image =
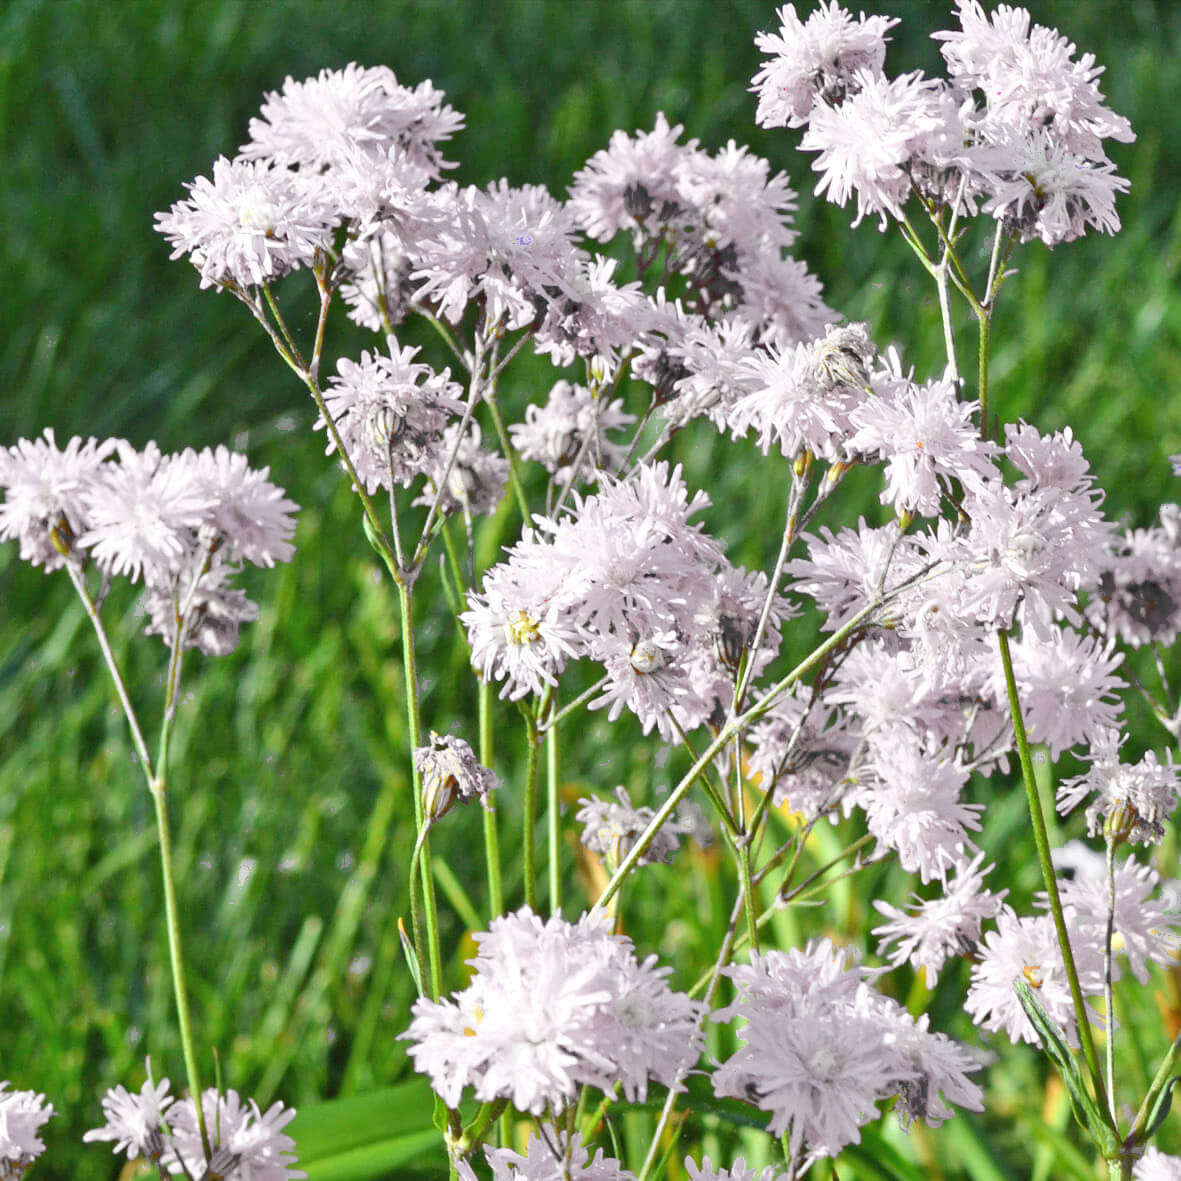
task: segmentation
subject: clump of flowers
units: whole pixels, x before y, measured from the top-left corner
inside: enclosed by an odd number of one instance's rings
[[[203,1129],[198,1120],[196,1107],[191,1098],[176,1100],[169,1093],[168,1079],[154,1085],[149,1077],[138,1094],[131,1094],[121,1087],[110,1089],[103,1098],[104,1125],[85,1134],[86,1141],[114,1141],[114,1152],[125,1152],[129,1161],[141,1158],[165,1171],[192,1177],[217,1177],[229,1181],[294,1181],[307,1175],[296,1167],[295,1142],[281,1130],[295,1117],[295,1111],[276,1101],[264,1114],[252,1099],[244,1103],[236,1092],[207,1089],[202,1096]]]
[[[444,1001],[418,1000],[406,1037],[416,1069],[428,1076],[435,1091],[453,1108],[469,1086],[479,1101],[507,1100],[518,1110],[536,1115],[563,1110],[585,1085],[607,1090],[619,1084],[629,1100],[644,1099],[651,1079],[673,1089],[682,1089],[685,1072],[695,1063],[704,1042],[699,1026],[703,1006],[667,986],[668,969],[657,968],[654,956],[638,962],[629,939],[611,934],[608,919],[587,915],[574,925],[558,918],[544,920],[527,909],[493,920],[489,931],[476,936],[480,951],[469,963],[475,973],[467,989]]]
[[[850,953],[824,939],[798,950],[751,955],[750,963],[724,969],[739,991],[737,1001],[712,1013],[714,1021],[743,1020],[741,1047],[715,1071],[712,1081],[716,1095],[744,1098],[771,1115],[768,1131],[788,1139],[791,1166],[795,1170],[860,1140],[859,1128],[878,1115],[877,1102],[894,1097],[902,1126],[917,1118],[936,1128],[954,1114],[951,1103],[970,1110],[983,1110],[983,1091],[968,1077],[983,1065],[965,1047],[927,1029],[927,1018],[914,1019],[901,1005],[872,988],[874,972],[851,963]]]

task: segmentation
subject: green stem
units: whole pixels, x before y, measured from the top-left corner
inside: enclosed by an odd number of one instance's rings
[[[978,396],[980,405],[981,433],[982,438],[986,439],[990,436],[989,415],[989,360],[991,329],[991,303],[987,308],[983,308],[978,312],[979,334],[978,361]]]
[[[547,802],[548,879],[551,916],[560,915],[562,903],[561,880],[561,832],[560,827],[559,732],[557,726],[549,726],[545,733],[546,752]],[[556,707],[556,691],[551,704],[551,710]]]
[[[1063,909],[1052,862],[1047,829],[1033,767],[1032,758],[1024,725],[1012,663],[1007,631],[1002,628],[997,634],[1014,730],[1038,859],[1047,893],[1070,990],[1081,1044],[1099,1106],[1109,1115],[1102,1072],[1095,1046],[1067,929]]]
[[[169,725],[174,709],[179,671],[179,652],[183,645],[183,620],[179,620],[170,655],[167,682],[169,690],[163,713],[160,760],[154,769],[138,719],[96,605],[88,589],[82,572],[67,555],[65,567],[90,620],[125,714],[154,804],[165,901],[165,918],[169,947],[170,964],[180,1037],[190,1091],[193,1097],[203,1148],[207,1161],[212,1155],[201,1099],[202,1094],[185,979],[183,954],[172,860],[171,835],[165,797],[166,788],[163,776],[167,759]]]
[[[523,487],[520,459],[508,433],[498,404],[495,390],[490,387],[485,393],[484,400],[494,425],[500,445],[509,463],[509,482],[526,526],[531,519],[529,503]]]
[[[162,779],[154,778],[151,786],[158,836],[164,892],[166,925],[168,936],[170,962],[182,1049],[190,1091],[193,1097],[206,1160],[211,1159],[212,1151],[204,1118],[201,1088],[186,987],[178,907],[172,864],[171,834],[166,801],[166,786]]]
[[[1112,984],[1112,952],[1116,899],[1114,869],[1115,838],[1110,832],[1106,837],[1105,859],[1108,889],[1108,901],[1104,947],[1104,995],[1107,1026],[1105,1045],[1105,1060],[1108,1101],[1108,1112],[1112,1125],[1118,1130],[1118,1119],[1115,1107],[1116,1092],[1114,1066],[1114,1014]]]
[[[429,837],[424,830],[426,822],[423,809],[421,776],[412,759],[412,785],[416,832],[421,843],[420,872],[426,928],[426,955],[420,940],[419,932],[415,930],[416,948],[420,961],[429,963],[430,987],[428,991],[431,999],[437,999],[442,992],[441,958],[436,901]],[[421,746],[421,720],[414,632],[412,589],[404,579],[396,579],[400,614],[403,654],[403,669],[410,748],[414,750]],[[414,886],[412,878],[410,886],[413,892]]]
[[[525,720],[527,744],[527,762],[524,789],[524,801],[522,821],[523,865],[524,892],[526,905],[536,912],[537,908],[536,863],[536,829],[537,785],[540,741],[535,713],[531,707],[522,707],[522,713]]]
[[[502,868],[495,807],[494,803],[491,808],[483,809],[483,827],[490,916],[494,918],[504,913]],[[491,767],[493,756],[493,732],[491,710],[491,685],[480,676],[478,691],[480,761],[486,767]]]

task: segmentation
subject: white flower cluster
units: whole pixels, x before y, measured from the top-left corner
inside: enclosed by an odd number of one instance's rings
[[[1002,4],[990,15],[977,0],[957,0],[960,29],[933,34],[941,43],[949,78],[928,80],[918,72],[889,79],[883,72],[887,29],[898,22],[877,16],[855,18],[830,0],[801,23],[791,3],[781,8],[779,35],[761,34],[757,44],[769,57],[751,85],[759,97],[757,120],[762,126],[805,126],[802,148],[817,152],[818,191],[842,206],[855,197],[858,221],[867,214],[879,215],[883,229],[889,218],[900,218],[912,193],[965,213],[975,213],[978,203],[1025,241],[1037,237],[1050,246],[1076,238],[1091,227],[1111,234],[1120,228],[1114,197],[1129,186],[1104,154],[1103,139],[1133,140],[1129,122],[1106,108],[1096,80],[1103,71],[1088,53],[1074,61],[1075,46],[1053,29],[1033,24],[1027,10]]]
[[[294,1181],[307,1175],[296,1168],[295,1141],[282,1131],[295,1115],[295,1111],[276,1101],[264,1114],[252,1099],[244,1103],[236,1092],[207,1089],[202,1096],[202,1111],[210,1144],[207,1158],[194,1102],[188,1097],[176,1101],[170,1094],[167,1078],[155,1085],[149,1077],[137,1094],[118,1086],[108,1091],[102,1101],[105,1124],[84,1134],[85,1141],[112,1141],[114,1153],[125,1152],[129,1161],[141,1158],[163,1170],[193,1178],[216,1176],[227,1181]]]
[[[513,547],[507,560],[491,569],[461,618],[469,634],[473,663],[485,677],[504,681],[503,695],[516,699],[553,685],[569,660],[587,656],[603,665],[608,683],[590,707],[606,707],[612,721],[626,708],[637,714],[646,732],[655,727],[667,738],[680,726],[691,729],[730,703],[738,657],[753,639],[767,587],[765,578],[728,565],[714,541],[689,520],[709,503],[703,492],[690,497],[679,469],[660,463],[638,469],[633,480],[602,480],[600,493],[583,499],[575,495],[572,515],[557,519],[536,517],[536,530]],[[778,623],[791,615],[787,604],[777,599],[753,666],[762,670],[778,649]]]
[[[39,1134],[41,1128],[55,1113],[53,1106],[45,1102],[45,1095],[30,1091],[8,1090],[9,1082],[4,1080],[0,1085],[0,1178],[19,1178],[29,1164],[44,1151],[45,1145]]]
[[[712,1074],[714,1093],[747,1100],[772,1115],[768,1131],[777,1136],[787,1135],[792,1164],[838,1154],[844,1146],[860,1141],[860,1127],[878,1116],[877,1102],[896,1097],[896,1111],[903,1126],[917,1118],[936,1128],[954,1114],[949,1104],[982,1111],[983,1093],[967,1076],[983,1066],[964,1046],[928,1029],[926,1016],[916,1020],[901,1005],[872,988],[873,972],[852,964],[849,951],[836,948],[827,939],[812,942],[806,949],[752,955],[750,964],[726,968],[738,991],[738,1001],[713,1012],[714,1021],[743,1020],[741,1047]]]
[[[561,1112],[586,1085],[610,1092],[618,1084],[628,1100],[644,1100],[651,1078],[672,1089],[682,1089],[684,1073],[697,1061],[703,1042],[700,1025],[703,1006],[667,986],[668,969],[657,968],[654,957],[638,962],[628,938],[610,934],[610,920],[586,915],[575,925],[558,918],[543,920],[527,909],[493,920],[488,932],[476,935],[480,953],[470,962],[475,971],[468,988],[446,1001],[417,1000],[413,1020],[404,1037],[414,1043],[408,1053],[449,1107],[456,1108],[466,1086],[483,1102],[506,1098],[519,1112]]]
[[[91,561],[106,575],[144,581],[143,611],[149,617],[146,631],[172,643],[183,620],[185,645],[212,654],[226,654],[236,646],[239,626],[256,618],[258,607],[228,581],[244,562],[268,567],[293,555],[294,505],[267,477],[269,469],[251,470],[244,456],[223,447],[163,455],[153,442],[139,452],[123,439],[72,439],[59,450],[51,428],[40,439],[18,441],[12,448],[0,449],[0,486],[6,497],[0,508],[0,540],[17,539],[22,558],[47,570]]]
[[[1011,1040],[1036,1044],[1039,1039],[1012,986],[1017,978],[1024,979],[1036,992],[1039,1002],[1073,1045],[1077,1045],[1076,1018],[1062,955],[1051,914],[1019,916],[1006,905],[997,918],[995,930],[986,934],[978,948],[964,1008],[984,1032],[1004,1031]],[[1131,859],[1117,863],[1112,887],[1115,894],[1113,980],[1120,980],[1122,959],[1139,983],[1147,982],[1150,962],[1168,967],[1181,950],[1181,912],[1155,896],[1161,877],[1152,869]],[[1093,855],[1082,860],[1073,877],[1058,882],[1081,988],[1086,999],[1102,998],[1104,991],[1104,952],[1109,903],[1109,884],[1102,856]],[[1040,905],[1049,909],[1044,895]]]

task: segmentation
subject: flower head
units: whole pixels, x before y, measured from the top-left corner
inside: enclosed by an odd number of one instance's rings
[[[201,287],[232,286],[244,289],[268,282],[314,262],[316,254],[330,247],[336,214],[327,201],[296,175],[261,162],[219,158],[214,162],[212,178],[200,177],[187,185],[191,196],[156,215],[156,228],[173,247],[172,258],[188,255],[201,274]]]
[[[3,1080],[0,1084],[0,1178],[20,1177],[26,1166],[45,1150],[45,1144],[38,1134],[40,1129],[55,1113],[52,1104],[45,1103],[45,1095],[30,1091],[8,1091],[9,1083]]]
[[[0,540],[17,539],[21,558],[48,571],[62,567],[65,557],[92,522],[87,494],[102,480],[106,463],[119,441],[72,438],[63,449],[58,449],[52,428],[47,428],[39,439],[22,439],[10,448],[0,448],[0,485],[6,496],[0,508]]]
[[[293,1181],[307,1174],[293,1167],[296,1163],[295,1141],[281,1130],[295,1117],[295,1110],[275,1101],[264,1114],[253,1100],[243,1102],[236,1091],[231,1089],[219,1094],[213,1087],[202,1093],[202,1108],[206,1129],[211,1130],[213,1158],[209,1163],[218,1162],[223,1176],[233,1177],[234,1181]],[[206,1172],[206,1157],[195,1104],[190,1096],[171,1105],[168,1115],[172,1135],[165,1163],[173,1172],[187,1171],[190,1177],[203,1177]]]
[[[85,1132],[83,1141],[114,1141],[113,1152],[126,1152],[129,1160],[141,1157],[153,1162],[159,1161],[165,1150],[165,1135],[162,1117],[174,1099],[169,1093],[169,1079],[164,1079],[158,1084],[153,1084],[149,1076],[138,1094],[132,1094],[120,1085],[107,1091],[101,1101],[105,1120],[104,1126]]]
[[[886,50],[886,32],[899,21],[885,16],[854,17],[834,0],[822,0],[820,6],[802,23],[791,3],[779,8],[779,34],[761,33],[756,36],[757,47],[770,57],[753,79],[750,89],[760,96],[755,120],[762,127],[805,125],[818,101],[836,105],[859,89],[859,73],[875,76],[881,72]]]
[[[656,968],[654,959],[637,962],[628,939],[610,934],[609,923],[587,915],[575,925],[556,917],[545,922],[527,909],[493,920],[490,930],[476,937],[480,946],[470,986],[447,1001],[417,1000],[413,1020],[403,1037],[415,1043],[409,1051],[417,1069],[430,1077],[434,1089],[453,1107],[468,1085],[482,1102],[507,1097],[516,1109],[536,1114],[563,1109],[585,1084],[608,1090],[618,1083],[629,1100],[645,1098],[650,1077],[675,1090],[702,1047],[698,1021],[703,1006],[668,988],[665,970]]]

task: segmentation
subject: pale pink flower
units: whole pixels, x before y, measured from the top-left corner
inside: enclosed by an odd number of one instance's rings
[[[778,9],[779,34],[761,33],[756,36],[756,45],[768,58],[754,77],[750,89],[760,96],[755,120],[762,127],[805,125],[817,101],[837,105],[858,88],[858,72],[879,75],[884,61],[888,29],[898,23],[897,18],[861,15],[856,20],[834,0],[822,0],[820,6],[802,23],[791,3]]]
[[[342,357],[324,395],[326,406],[347,453],[368,493],[380,487],[407,486],[417,477],[432,469],[441,450],[443,433],[452,416],[463,414],[462,389],[450,379],[450,369],[437,373],[427,364],[415,361],[418,347],[400,348],[391,341],[391,356],[363,351],[358,363]],[[328,435],[326,454],[334,454],[336,442]],[[315,422],[316,429],[327,429],[322,417]]]
[[[478,424],[472,422],[461,437],[459,423],[452,423],[444,431],[431,464],[426,470],[429,485],[413,500],[414,504],[428,507],[435,502],[437,490],[440,511],[447,514],[491,515],[504,496],[510,472],[510,462],[497,452],[481,447],[482,435]]]
[[[927,900],[915,896],[906,912],[882,900],[874,899],[873,906],[890,921],[876,927],[871,933],[878,938],[877,955],[884,956],[893,968],[907,961],[917,971],[923,971],[927,988],[934,989],[940,971],[949,958],[971,954],[979,939],[983,921],[997,918],[1008,890],[1004,889],[994,894],[983,887],[984,877],[993,867],[980,868],[985,854],[979,851],[970,861],[955,864],[955,877],[941,883],[942,894]]]
[[[1181,1156],[1169,1155],[1151,1146],[1145,1150],[1144,1154],[1134,1166],[1132,1176],[1134,1181],[1181,1181]]]
[[[962,803],[961,796],[971,774],[956,757],[950,757],[944,752],[925,752],[917,743],[893,740],[873,745],[871,757],[865,765],[858,802],[865,811],[868,829],[882,844],[897,851],[900,865],[909,872],[918,872],[924,883],[946,874],[949,868],[963,860],[965,850],[971,847],[967,831],[979,830],[982,805]]]
[[[144,632],[148,635],[159,635],[169,648],[174,645],[182,609],[187,608],[182,647],[197,649],[210,656],[227,655],[236,649],[241,625],[255,621],[259,616],[259,607],[240,590],[229,585],[228,580],[235,570],[222,564],[215,564],[201,576],[194,591],[189,588],[194,571],[180,571],[167,583],[149,583],[137,609],[148,617]]]
[[[978,486],[997,475],[990,457],[997,448],[980,438],[979,428],[973,421],[979,403],[959,401],[958,384],[949,376],[920,385],[908,381],[893,397],[873,397],[855,406],[850,417],[854,432],[845,444],[850,452],[865,454],[871,462],[885,460],[885,485],[880,496],[881,503],[924,515],[938,515],[952,479]]]
[[[604,1155],[603,1149],[596,1149],[593,1158],[577,1132],[571,1136],[554,1128],[552,1124],[546,1124],[530,1134],[525,1153],[521,1154],[512,1149],[484,1147],[484,1154],[494,1181],[634,1181],[633,1174],[623,1168],[618,1160]],[[460,1181],[477,1181],[477,1174],[466,1160],[457,1163]]]
[[[1128,191],[1129,181],[1115,174],[1115,165],[1105,160],[1097,162],[1079,157],[1043,130],[1021,135],[1010,132],[993,140],[984,182],[991,193],[983,209],[1002,222],[1025,242],[1037,238],[1050,247],[1080,237],[1089,226],[1112,235],[1122,227],[1115,209],[1115,195]]]
[[[1095,793],[1086,813],[1088,832],[1097,836],[1111,823],[1120,834],[1135,843],[1159,843],[1165,835],[1165,824],[1181,800],[1181,780],[1170,751],[1163,765],[1154,751],[1149,751],[1135,764],[1120,763],[1118,750],[1124,740],[1114,730],[1097,732],[1092,740],[1091,767],[1086,773],[1064,780],[1057,788],[1057,810],[1066,813]]]
[[[530,404],[525,408],[525,422],[510,424],[509,431],[514,445],[523,459],[540,462],[564,487],[571,479],[590,480],[599,470],[615,472],[627,451],[626,445],[609,440],[608,432],[621,430],[635,422],[635,416],[624,412],[622,400],[609,398],[584,386],[560,380],[552,387],[544,405]]]
[[[1073,1047],[1078,1045],[1073,1004],[1053,920],[1050,916],[1019,917],[1007,906],[998,917],[996,929],[987,933],[980,943],[964,1007],[978,1027],[987,1032],[1004,1031],[1011,1041],[1038,1044],[1037,1033],[1023,1010],[1013,983],[1022,977],[1036,993],[1037,999]],[[1090,940],[1071,940],[1083,993],[1094,996],[1102,992],[1102,956]]]
[[[45,1102],[45,1095],[29,1090],[10,1091],[8,1082],[3,1080],[0,1084],[0,1177],[20,1177],[30,1163],[44,1151],[45,1145],[39,1134],[40,1129],[55,1113],[53,1105]]]
[[[814,190],[842,207],[855,194],[857,210],[854,226],[868,213],[880,215],[880,228],[884,230],[889,216],[899,219],[912,189],[909,167],[920,139],[941,128],[943,122],[938,83],[924,78],[919,71],[891,80],[863,71],[855,79],[857,90],[838,107],[821,102],[813,111],[800,148],[820,153],[812,168],[822,174]]]
[[[211,1129],[213,1157],[208,1165],[223,1176],[232,1176],[235,1181],[293,1181],[306,1177],[306,1172],[296,1169],[295,1140],[281,1130],[295,1117],[296,1111],[277,1101],[264,1113],[253,1100],[243,1101],[232,1088],[221,1093],[210,1087],[202,1095],[202,1109],[207,1129]],[[172,1135],[164,1164],[175,1174],[187,1169],[190,1177],[203,1177],[206,1171],[206,1156],[192,1096],[172,1104],[167,1115]]]
[[[684,126],[671,127],[661,111],[651,132],[637,132],[631,137],[621,130],[613,133],[608,148],[599,151],[575,175],[568,204],[569,213],[589,237],[605,243],[622,229],[632,229],[637,235],[658,236],[662,223],[679,210],[680,195],[676,179],[680,163],[684,157],[697,151],[697,140],[678,144]]]
[[[952,78],[962,87],[980,90],[986,102],[988,123],[995,126],[1009,126],[1022,133],[1046,129],[1072,153],[1093,160],[1103,160],[1102,138],[1111,138],[1130,143],[1135,137],[1127,120],[1108,110],[1096,82],[1103,71],[1089,52],[1074,62],[1075,46],[1055,29],[1033,24],[1026,9],[1002,4],[989,14],[977,0],[956,0],[961,31],[935,32]]]
[[[705,1155],[700,1166],[690,1157],[685,1158],[684,1165],[692,1181],[780,1181],[784,1176],[775,1165],[768,1165],[759,1171],[747,1166],[744,1157],[738,1157],[729,1168],[721,1168],[714,1166],[709,1156]]]
[[[228,160],[221,156],[214,162],[212,178],[200,177],[187,185],[191,195],[156,216],[156,228],[173,247],[171,258],[188,255],[201,274],[201,287],[232,286],[245,289],[269,282],[298,268],[312,265],[318,254],[331,248],[336,215],[323,198],[310,189],[308,182],[288,171],[257,162]]]
[[[261,159],[314,172],[338,164],[357,149],[374,156],[393,144],[401,148],[411,159],[437,177],[440,169],[448,166],[436,145],[463,127],[463,116],[443,103],[443,93],[426,80],[413,89],[399,84],[392,70],[384,66],[366,68],[350,62],[343,70],[321,70],[318,75],[297,82],[288,76],[280,92],[267,92],[259,116],[249,121],[250,140],[239,149],[243,159]]]
[[[1071,747],[1088,741],[1102,730],[1117,726],[1124,704],[1118,696],[1128,685],[1115,671],[1123,662],[1123,655],[1094,636],[1084,636],[1065,628],[1053,627],[1045,638],[1027,633],[1011,644],[1011,654],[1023,717],[1032,740],[1048,745],[1052,760]],[[998,663],[994,670],[994,693],[999,701],[1007,701],[1003,672]]]
[[[153,1162],[159,1161],[165,1150],[164,1114],[174,1099],[169,1093],[169,1079],[164,1079],[158,1084],[153,1084],[150,1076],[143,1084],[139,1093],[131,1094],[122,1085],[109,1089],[103,1097],[102,1106],[105,1122],[102,1127],[88,1131],[82,1136],[84,1141],[114,1141],[114,1153],[126,1151],[129,1161],[141,1156]]]
[[[1155,897],[1162,878],[1152,867],[1128,858],[1116,862],[1114,868],[1114,896],[1113,957],[1125,956],[1130,970],[1140,984],[1148,983],[1150,962],[1167,967],[1175,961],[1181,951],[1181,912],[1171,907],[1163,897]],[[1082,867],[1070,878],[1059,882],[1061,899],[1072,933],[1089,942],[1101,955],[1105,945],[1108,915],[1112,902],[1105,864],[1100,860],[1090,873]],[[1049,909],[1045,892],[1039,892],[1035,902],[1044,909]],[[1119,979],[1119,963],[1117,957],[1114,966],[1115,979]]]
[[[536,1114],[563,1109],[585,1084],[609,1091],[618,1083],[629,1100],[645,1099],[650,1077],[673,1089],[683,1089],[683,1073],[697,1060],[703,1041],[698,1025],[703,1006],[668,988],[665,969],[656,969],[654,958],[637,962],[629,939],[611,934],[609,919],[585,916],[575,925],[556,917],[544,921],[527,909],[493,920],[489,931],[475,936],[480,947],[469,986],[451,999],[416,1001],[413,1021],[403,1038],[411,1041],[410,1056],[448,1106],[456,1107],[466,1086],[480,1102],[506,1098],[519,1110]]]
[[[0,485],[6,496],[0,508],[0,540],[18,540],[21,559],[50,571],[63,566],[66,554],[91,525],[88,494],[103,478],[107,460],[119,441],[71,438],[62,450],[57,445],[52,428],[46,428],[41,438],[19,440],[9,449],[0,448]]]

